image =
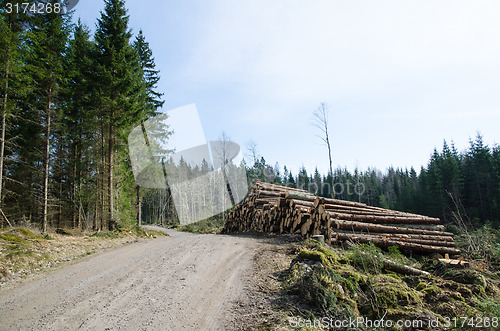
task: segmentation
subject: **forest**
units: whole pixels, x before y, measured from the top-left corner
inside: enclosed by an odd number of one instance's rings
[[[468,150],[458,152],[453,143],[449,144],[444,140],[441,151],[435,148],[427,165],[416,171],[412,166],[410,170],[390,167],[383,173],[377,169],[350,172],[346,169],[337,168],[333,173],[334,188],[331,188],[331,175],[323,176],[317,169],[310,175],[303,166],[296,175],[287,170],[286,166],[281,170],[278,164],[274,166],[268,165],[263,157],[255,159],[252,167],[247,170],[252,181],[259,180],[304,189],[319,196],[328,197],[334,196],[339,199],[360,202],[370,205],[436,217],[439,217],[444,224],[453,224],[457,215],[466,220],[469,225],[477,227],[487,224],[497,228],[500,226],[500,146],[489,147],[484,143],[482,135],[478,132],[476,137],[470,140]]]
[[[47,227],[76,227],[112,230],[123,223],[137,218],[137,202],[141,195],[130,168],[126,138],[131,129],[156,114],[163,102],[156,88],[159,77],[149,45],[141,31],[134,37],[128,26],[129,19],[124,1],[108,0],[101,14],[93,37],[86,26],[80,22],[72,24],[71,13],[48,11],[43,14],[8,9],[2,0],[0,46],[1,125],[0,158],[0,203],[2,210],[2,224],[39,225],[45,233]],[[11,1],[16,4],[22,7],[22,1]]]
[[[134,36],[128,25],[128,16],[124,0],[106,0],[94,34],[80,21],[73,25],[71,13],[47,13],[43,15],[6,11],[3,0],[0,12],[0,107],[1,111],[0,138],[0,191],[1,227],[12,225],[35,225],[46,231],[48,227],[70,227],[88,230],[112,230],[124,226],[130,227],[142,223],[177,224],[176,214],[170,190],[141,188],[135,182],[127,147],[127,138],[132,129],[160,113],[164,103],[163,96],[156,88],[161,75],[156,67],[152,51],[141,30]],[[249,162],[239,165],[247,171],[249,185],[261,181],[302,188],[321,196],[361,202],[370,205],[438,217],[446,224],[453,223],[458,216],[476,227],[488,224],[497,228],[500,224],[500,146],[486,146],[479,132],[466,151],[457,151],[453,144],[445,141],[441,150],[435,149],[426,167],[409,169],[389,168],[384,173],[376,169],[350,172],[340,167],[328,174],[308,173],[304,167],[295,175],[284,166],[267,164],[265,158],[253,153]]]

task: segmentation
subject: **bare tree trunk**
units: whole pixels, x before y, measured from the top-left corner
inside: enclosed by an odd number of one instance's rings
[[[2,207],[3,197],[2,195],[3,191],[3,185],[4,165],[5,143],[6,122],[7,110],[8,91],[9,67],[9,62],[7,61],[6,67],[5,78],[4,95],[3,102],[2,117],[1,122],[0,145],[0,208]]]
[[[77,223],[77,227],[81,229],[83,225],[82,222],[82,218],[86,218],[84,219],[87,220],[86,214],[86,210],[83,208],[83,204],[81,200],[82,184],[82,168],[81,164],[82,154],[82,146],[80,142],[76,146],[76,150],[75,175],[76,180],[75,185],[75,194],[74,196],[78,203]],[[84,227],[88,227],[87,223]],[[89,203],[87,209],[87,211],[89,207]]]
[[[96,198],[94,209],[94,216],[92,222],[92,229],[93,231],[97,231],[98,227],[97,228],[98,211],[98,199]]]
[[[329,165],[329,171],[331,178],[331,194],[332,198],[335,198],[334,178],[333,174],[332,159],[332,151],[329,139],[328,126],[328,107],[325,103],[321,103],[319,107],[313,114],[313,125],[320,129],[324,135],[320,136],[321,140],[325,143],[328,149]]]
[[[137,199],[137,212],[138,226],[141,226],[141,200],[140,191],[140,187],[138,184],[136,189]]]
[[[4,94],[2,112],[0,140],[0,208],[2,208],[3,202],[3,189],[4,181],[3,183],[4,169],[5,142],[6,123],[7,109],[8,94],[9,84],[9,76],[10,52],[10,48],[8,48],[7,53],[7,59],[5,69],[5,77]],[[12,20],[9,20],[9,24],[8,29],[11,30],[12,28]],[[5,215],[4,216],[6,221],[10,224],[7,219]]]
[[[329,164],[329,169],[331,177],[331,186],[332,184],[331,190],[331,194],[332,198],[335,198],[335,194],[334,177],[332,166],[332,159],[331,148],[328,136],[327,127],[327,125],[325,125],[326,135],[326,143],[328,148]]]
[[[108,169],[108,212],[109,216],[108,225],[108,230],[113,231],[115,228],[114,209],[113,202],[114,198],[113,181],[113,168],[114,158],[113,160],[114,152],[113,154],[114,144],[113,130],[114,128],[112,123],[110,119],[109,131],[108,152],[108,162],[109,160]],[[111,112],[110,118],[113,119],[113,115]]]
[[[46,233],[47,229],[47,220],[48,198],[48,189],[49,167],[50,140],[51,111],[51,89],[49,89],[49,95],[47,107],[45,135],[45,147],[43,165],[43,199],[42,222],[42,233]]]
[[[76,211],[75,207],[77,206],[76,191],[77,193],[77,178],[76,180],[77,174],[77,145],[75,142],[73,145],[73,156],[72,154],[73,162],[73,169],[72,194],[73,208],[71,208],[71,215],[73,227],[77,226],[76,225]],[[78,209],[79,211],[79,207],[78,205]]]
[[[59,184],[59,200],[58,205],[59,203],[59,209],[57,221],[58,227],[61,227],[62,221],[63,200],[62,197],[62,181],[60,181]],[[74,228],[74,223],[73,226]]]
[[[104,230],[106,217],[105,216],[105,179],[106,173],[105,169],[106,159],[105,149],[104,132],[104,124],[102,125],[101,140],[101,152],[102,158],[101,179],[100,210],[101,208],[100,230]]]

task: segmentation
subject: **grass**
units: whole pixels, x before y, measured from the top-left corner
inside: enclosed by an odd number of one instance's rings
[[[224,224],[224,220],[218,216],[207,219],[191,224],[185,225],[180,227],[179,230],[186,232],[206,234],[211,233],[215,234],[220,232]]]
[[[89,236],[95,238],[100,238],[113,239],[117,238],[121,235],[117,232],[103,231],[98,231]]]
[[[135,241],[137,237],[146,238],[154,238],[166,235],[162,232],[146,230],[136,227],[132,229],[120,229],[112,232],[106,231],[97,232],[87,235],[69,236],[61,231],[56,231],[43,235],[34,230],[24,228],[0,229],[0,285],[6,281],[51,268],[56,265],[95,253],[109,247],[113,247],[126,242]]]

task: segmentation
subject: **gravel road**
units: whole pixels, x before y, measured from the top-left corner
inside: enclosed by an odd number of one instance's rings
[[[247,275],[252,272],[252,261],[257,243],[254,239],[222,235],[198,235],[167,230],[171,236],[132,244],[105,252],[96,256],[90,256],[76,263],[55,270],[35,279],[28,280],[12,288],[0,290],[0,330],[76,330],[223,330],[227,328],[227,315],[236,301],[240,302]]]

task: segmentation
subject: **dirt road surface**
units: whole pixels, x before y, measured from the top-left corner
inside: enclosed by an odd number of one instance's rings
[[[80,261],[0,291],[0,330],[77,330],[221,330],[228,329],[227,313],[243,295],[247,277],[252,272],[256,243],[255,239],[222,235],[197,235],[167,230],[171,236],[148,241],[143,241],[108,251],[96,256],[90,256]]]

